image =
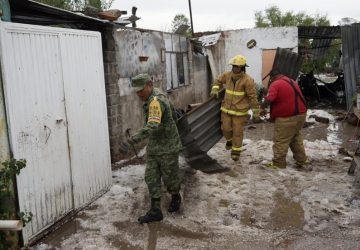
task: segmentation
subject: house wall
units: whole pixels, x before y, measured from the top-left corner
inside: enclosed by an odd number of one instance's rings
[[[231,58],[238,54],[244,55],[247,59],[247,63],[249,66],[246,71],[251,75],[257,83],[261,83],[262,75],[261,77],[262,69],[262,50],[281,48],[290,48],[297,53],[298,41],[298,31],[297,27],[277,27],[275,28],[266,28],[248,29],[227,31],[223,32],[217,44],[211,48],[212,52],[213,52],[219,74],[226,70],[231,70],[231,66],[227,64]],[[252,39],[256,40],[256,46],[251,49],[247,48],[247,43]]]
[[[147,31],[128,28],[120,28],[116,29],[108,29],[103,32],[103,41],[105,72],[105,80],[107,95],[107,99],[109,123],[110,143],[112,160],[117,161],[123,157],[119,151],[121,142],[125,140],[126,129],[131,128],[131,133],[134,133],[143,126],[144,122],[143,117],[142,102],[133,91],[131,87],[131,78],[140,73],[148,73],[153,79],[155,87],[161,88],[166,94],[166,62],[162,61],[161,54],[161,50],[165,48],[164,33],[157,31]],[[198,55],[192,55],[190,47],[189,49],[189,66],[190,84],[185,86],[174,89],[168,91],[168,95],[175,107],[185,109],[188,104],[204,101],[208,95],[207,87],[208,83],[206,57]],[[148,56],[148,61],[140,61],[138,56]]]
[[[190,74],[190,76],[192,80],[192,88],[193,94],[192,99],[193,97],[193,102],[197,103],[206,101],[208,99],[210,92],[211,79],[211,75],[208,63],[207,57],[204,56],[200,54],[193,54],[191,58],[192,58],[191,64],[192,74]]]

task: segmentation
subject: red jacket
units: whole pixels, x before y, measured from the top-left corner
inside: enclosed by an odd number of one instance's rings
[[[293,88],[289,82],[289,78],[285,76],[279,76],[271,83],[268,91],[268,95],[264,98],[271,103],[271,109],[270,114],[271,118],[288,117],[296,115],[295,112],[295,92]],[[297,97],[298,110],[298,114],[306,113],[307,109],[305,105],[300,96]],[[293,80],[294,86],[304,99],[305,100],[301,91],[296,81]]]

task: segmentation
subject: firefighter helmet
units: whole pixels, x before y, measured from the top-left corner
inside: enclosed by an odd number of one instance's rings
[[[249,66],[247,65],[246,64],[246,57],[245,57],[242,55],[236,55],[236,56],[230,59],[229,63],[230,65],[241,66],[239,67],[245,66]]]

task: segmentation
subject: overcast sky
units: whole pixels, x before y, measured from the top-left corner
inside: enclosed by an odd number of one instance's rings
[[[284,0],[271,1],[261,0],[191,0],[194,32],[206,31],[225,30],[249,28],[253,28],[255,23],[254,18],[255,11],[262,10],[272,5],[276,5],[283,11],[292,11],[295,13],[302,11],[312,15],[316,14],[327,15],[331,22],[331,25],[338,25],[338,21],[344,17],[351,17],[360,21],[360,0],[302,0],[298,1]],[[137,23],[137,27],[162,31],[171,31],[171,23],[176,14],[185,14],[189,19],[189,0],[115,0],[111,8],[123,10],[127,10],[130,16],[132,6],[138,7],[137,14],[141,19]]]

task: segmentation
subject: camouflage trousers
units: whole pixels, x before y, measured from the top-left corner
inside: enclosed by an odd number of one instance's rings
[[[147,155],[145,175],[145,181],[148,187],[149,193],[151,199],[157,199],[161,198],[161,178],[170,194],[175,194],[179,193],[181,181],[179,177],[179,164],[178,160],[179,156],[179,152],[175,154],[153,155]]]
[[[273,164],[279,167],[284,168],[286,167],[286,157],[289,147],[293,153],[293,157],[297,163],[301,165],[305,164],[307,159],[303,143],[303,139],[300,131],[304,124],[306,118],[306,114],[301,114],[295,116],[283,118],[276,118],[274,126],[273,149]]]

